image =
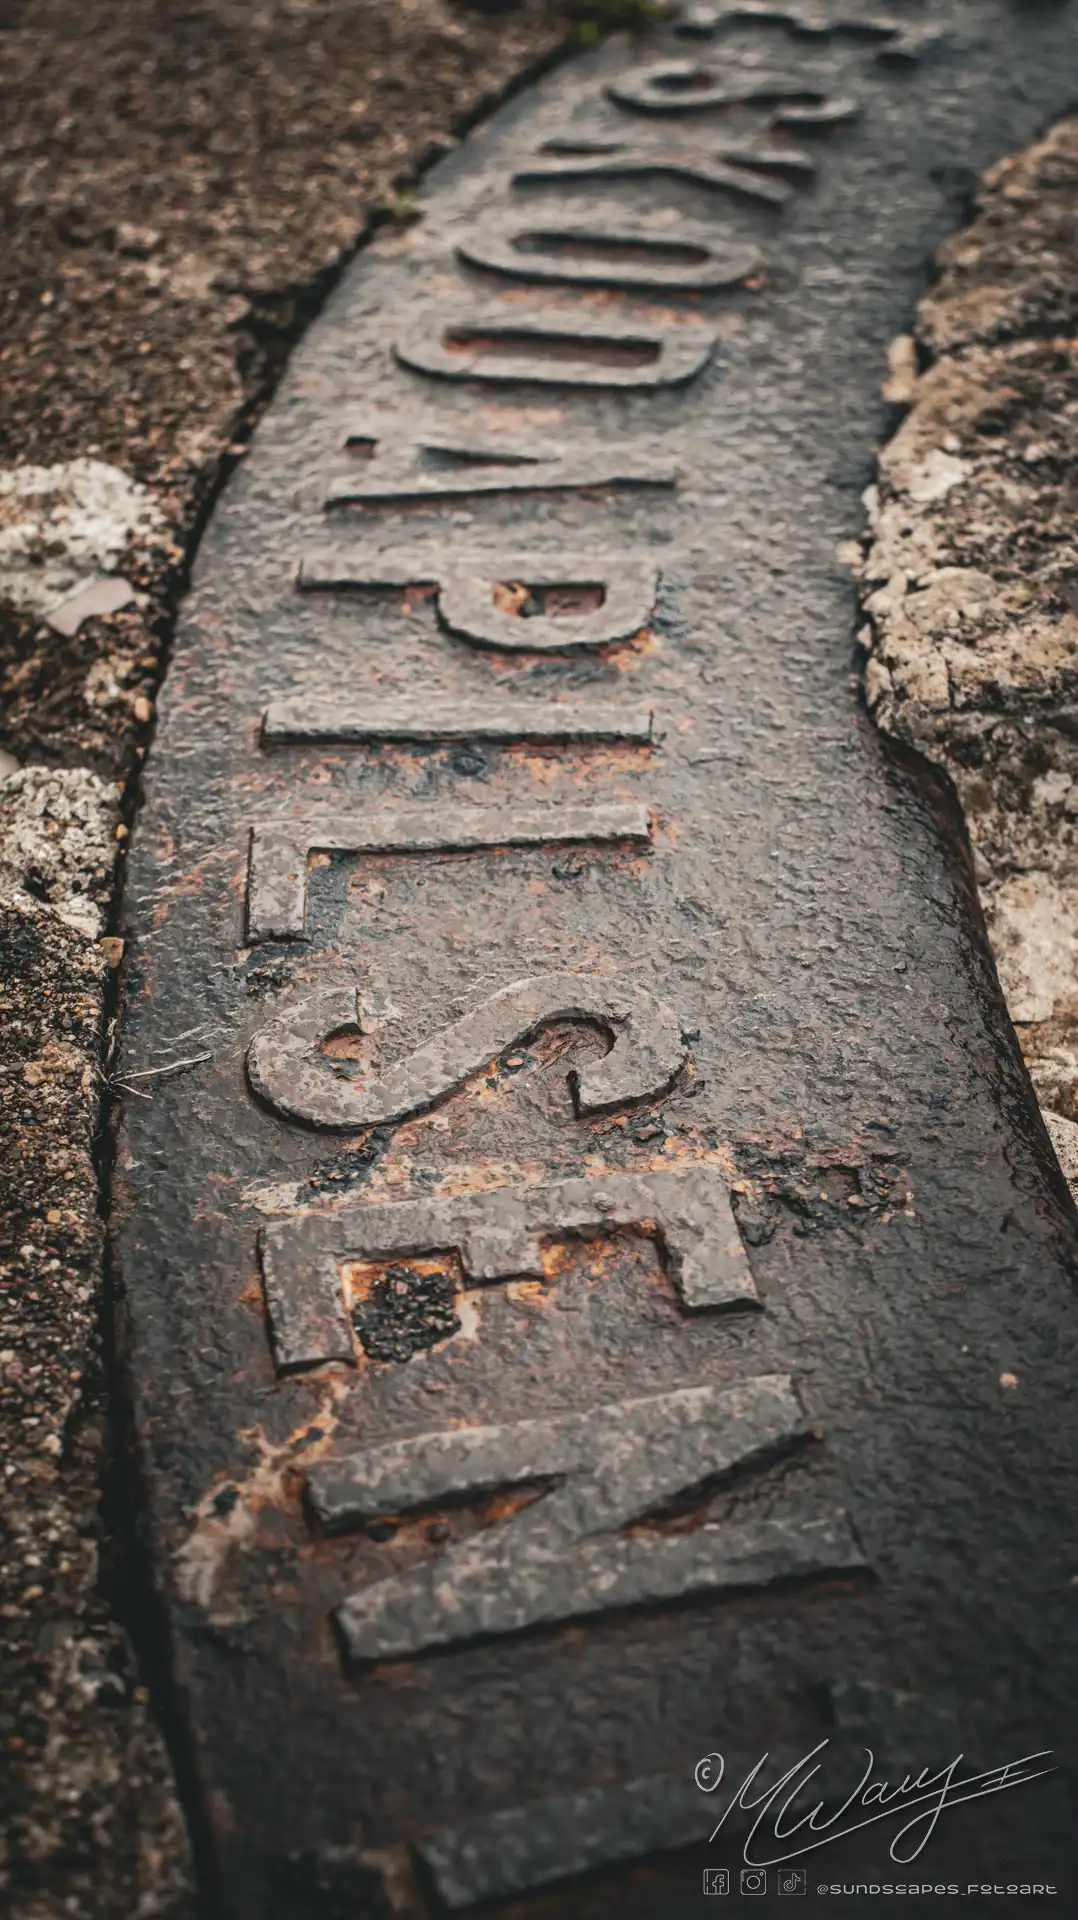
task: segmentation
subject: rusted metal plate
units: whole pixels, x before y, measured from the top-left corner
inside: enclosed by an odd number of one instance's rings
[[[1011,1038],[948,805],[865,727],[851,680],[855,608],[835,547],[859,531],[888,339],[906,322],[932,247],[956,222],[964,173],[1031,135],[1068,96],[1072,15],[989,5],[939,7],[928,22],[841,22],[776,8],[697,9],[662,35],[572,64],[510,107],[433,175],[418,223],[369,247],[317,323],[209,528],[162,703],[127,893],[131,940],[121,1077],[132,1090],[118,1148],[114,1231],[135,1439],[211,1904],[246,1920],[385,1911],[422,1915],[506,1900],[515,1914],[696,1913],[702,1864],[736,1863],[693,1768],[721,1751],[728,1777],[830,1743],[837,1766],[871,1748],[890,1769],[1067,1751],[1076,1709],[1073,1223]],[[1068,1851],[1066,1801],[1051,1777],[941,1822],[930,1871],[1058,1879]],[[888,1864],[874,1829],[810,1867]]]

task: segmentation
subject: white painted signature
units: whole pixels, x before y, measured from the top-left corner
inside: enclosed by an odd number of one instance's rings
[[[894,1784],[876,1774],[876,1760],[871,1748],[863,1748],[868,1761],[855,1788],[836,1807],[831,1793],[806,1810],[793,1804],[821,1771],[823,1753],[831,1743],[825,1738],[767,1789],[752,1795],[770,1755],[765,1753],[730,1800],[710,1837],[713,1842],[735,1809],[757,1814],[744,1844],[743,1857],[748,1865],[766,1867],[791,1861],[877,1822],[898,1818],[904,1822],[892,1838],[889,1857],[904,1866],[920,1856],[943,1813],[952,1807],[1022,1785],[1058,1770],[1055,1765],[1033,1766],[1052,1758],[1051,1749],[1035,1753],[980,1773],[959,1775],[964,1756],[960,1754],[936,1773],[927,1768]],[[712,1751],[695,1766],[696,1785],[706,1794],[718,1791],[726,1771],[722,1754]],[[785,1851],[766,1853],[755,1851],[758,1833],[761,1846],[787,1846]]]

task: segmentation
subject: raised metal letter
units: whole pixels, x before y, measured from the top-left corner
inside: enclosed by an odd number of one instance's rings
[[[286,822],[257,825],[250,831],[246,926],[248,943],[305,938],[308,858],[312,851],[363,853],[478,851],[504,846],[558,845],[574,842],[648,842],[651,834],[647,810],[639,804],[597,804],[568,807],[542,807],[527,809],[450,807],[422,811],[404,810],[362,815],[291,815]]]
[[[687,1052],[673,1011],[640,986],[595,974],[551,973],[513,981],[413,1053],[385,1068],[377,1078],[346,1079],[321,1048],[331,1034],[347,1029],[363,1034],[365,1014],[356,988],[329,989],[271,1021],[251,1043],[246,1059],[252,1088],[280,1113],[319,1127],[345,1130],[397,1121],[431,1107],[505,1049],[558,1022],[582,1020],[599,1025],[614,1039],[610,1054],[568,1077],[577,1112],[586,1115],[650,1096],[671,1084]]]
[[[511,445],[491,437],[438,426],[425,428],[405,420],[393,426],[392,435],[357,421],[347,435],[344,447],[357,450],[357,457],[331,474],[323,504],[328,508],[350,505],[401,505],[429,500],[465,499],[484,494],[498,495],[608,488],[633,488],[645,485],[673,488],[677,482],[676,468],[646,446],[629,442],[618,448],[574,438],[572,443],[515,437]]]
[[[816,116],[812,124],[820,124],[820,112],[827,113],[827,124],[837,124],[856,117],[858,106],[851,100],[833,99],[804,76],[739,70],[724,65],[715,70],[695,61],[662,61],[636,72],[630,79],[611,82],[606,91],[621,106],[651,114],[686,116],[726,109],[734,105],[759,105],[780,108],[810,106]]]
[[[643,1173],[598,1175],[534,1187],[515,1187],[310,1213],[267,1226],[260,1237],[263,1275],[275,1362],[281,1372],[355,1358],[354,1341],[343,1299],[341,1268],[348,1260],[369,1262],[453,1251],[458,1254],[465,1279],[476,1284],[545,1277],[539,1238],[562,1236],[592,1238],[631,1227],[654,1236],[686,1310],[757,1307],[758,1296],[722,1174],[704,1163]]]
[[[542,703],[505,697],[481,702],[448,701],[420,706],[404,700],[391,702],[337,694],[319,695],[307,693],[271,703],[263,717],[262,738],[268,744],[308,741],[414,743],[473,740],[503,743],[548,741],[561,743],[628,742],[650,745],[653,735],[653,714],[646,708],[630,709],[584,702]]]
[[[659,579],[658,568],[609,554],[497,553],[473,558],[425,553],[384,552],[373,555],[326,550],[304,555],[298,573],[298,587],[308,591],[333,591],[359,587],[388,588],[435,584],[440,621],[450,632],[474,644],[506,651],[557,652],[608,645],[631,637],[647,624],[655,605]],[[598,588],[603,594],[601,607],[589,612],[558,615],[506,611],[495,602],[497,588],[505,599],[525,588],[532,594],[558,588]]]
[[[762,260],[756,247],[718,239],[710,228],[684,220],[674,227],[651,230],[627,222],[623,208],[598,204],[590,208],[586,218],[558,218],[523,209],[486,216],[471,234],[457,242],[457,252],[466,263],[519,280],[656,291],[714,291],[736,286],[759,268]]]
[[[340,1529],[382,1513],[425,1507],[490,1490],[555,1477],[562,1483],[513,1517],[482,1530],[424,1563],[351,1594],[336,1615],[348,1659],[362,1664],[614,1609],[703,1595],[865,1565],[845,1514],[802,1510],[669,1532],[639,1525],[681,1496],[706,1493],[731,1469],[750,1469],[808,1441],[813,1432],[786,1375],[763,1375],[732,1388],[694,1387],[514,1426],[454,1428],[368,1449],[312,1469],[307,1483],[312,1507],[324,1524]]]
[[[790,199],[791,189],[784,178],[765,177],[772,172],[784,175],[795,171],[798,177],[810,177],[815,167],[810,158],[791,149],[720,145],[706,153],[694,148],[662,147],[612,141],[572,143],[552,140],[514,171],[514,184],[532,185],[563,181],[666,178],[780,208]]]
[[[715,345],[716,333],[694,322],[679,324],[565,310],[517,311],[503,306],[482,308],[466,307],[447,314],[441,307],[415,323],[395,349],[398,360],[413,370],[454,380],[644,390],[686,384],[706,366]]]

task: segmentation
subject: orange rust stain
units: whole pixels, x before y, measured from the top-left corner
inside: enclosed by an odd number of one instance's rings
[[[622,672],[635,671],[646,657],[663,651],[662,641],[648,625],[639,629],[629,640],[598,650],[602,658],[608,659]]]
[[[207,867],[222,861],[235,861],[237,849],[226,846],[208,854],[192,868],[169,882],[167,894],[154,912],[153,921],[154,926],[163,924],[174,900],[198,894],[204,882]],[[245,870],[242,866],[232,886],[243,886],[245,879]]]
[[[704,1147],[696,1138],[670,1135],[654,1153],[636,1152],[629,1167],[608,1157],[603,1144],[604,1134],[620,1146],[624,1131],[634,1116],[617,1115],[598,1118],[588,1130],[596,1140],[596,1150],[584,1156],[586,1178],[667,1171],[672,1163],[712,1166],[732,1181],[740,1176],[730,1141]],[[514,1160],[470,1157],[467,1165],[450,1167],[429,1191],[440,1196],[477,1193],[513,1186],[543,1188],[560,1176],[539,1159]],[[398,1129],[389,1158],[373,1171],[365,1191],[372,1198],[412,1197],[413,1150],[422,1142],[424,1127],[445,1133],[452,1125],[443,1112],[427,1115]],[[535,1065],[523,1071],[533,1074],[572,1051],[582,1058],[581,1029],[577,1028],[527,1044],[527,1052]],[[492,1061],[478,1078],[484,1102],[490,1104],[503,1096],[511,1075],[498,1075],[497,1063]],[[485,1081],[497,1078],[497,1088],[486,1087]],[[540,1053],[541,1042],[550,1044]]]
[[[369,1299],[376,1281],[384,1275],[390,1265],[406,1265],[411,1271],[421,1274],[444,1274],[448,1269],[454,1278],[458,1293],[463,1292],[463,1276],[459,1257],[455,1251],[449,1250],[441,1254],[413,1255],[396,1255],[381,1261],[351,1261],[342,1266],[346,1308],[352,1310]]]
[[[574,1248],[567,1240],[550,1240],[540,1241],[540,1258],[546,1278],[546,1286],[550,1287],[559,1279],[571,1273],[575,1268]],[[543,1283],[534,1283],[542,1287]]]
[[[509,1283],[506,1289],[507,1297],[526,1306],[545,1307],[553,1304],[553,1295],[546,1283],[536,1280],[523,1280]]]
[[[501,613],[517,615],[530,597],[529,588],[522,583],[504,584],[500,582],[494,584],[492,597],[495,608]]]
[[[612,800],[631,796],[624,777],[639,772],[643,760],[653,749],[642,741],[638,744],[614,745],[590,745],[585,752],[577,749],[570,753],[554,744],[541,750],[526,742],[505,748],[505,762],[528,772],[536,780],[548,784],[568,781],[574,785],[607,783],[611,779],[622,775],[624,783],[603,796]]]
[[[489,1161],[473,1163],[464,1168],[455,1169],[443,1176],[435,1190],[438,1194],[469,1193],[485,1192],[516,1184],[539,1185],[545,1176],[541,1162],[535,1161],[518,1165],[505,1162]]]
[[[523,1487],[504,1490],[491,1496],[484,1504],[484,1518],[490,1524],[507,1519],[532,1504],[537,1495],[534,1488]]]
[[[540,1256],[548,1286],[553,1290],[556,1283],[570,1281],[574,1287],[602,1285],[619,1275],[626,1252],[646,1241],[651,1243],[654,1256],[648,1260],[646,1280],[665,1289],[668,1285],[660,1251],[661,1237],[658,1222],[644,1220],[632,1226],[608,1228],[596,1235],[572,1234],[541,1239]]]
[[[365,1036],[355,1030],[354,1026],[340,1028],[323,1037],[319,1051],[332,1059],[362,1060],[368,1051],[368,1043]]]

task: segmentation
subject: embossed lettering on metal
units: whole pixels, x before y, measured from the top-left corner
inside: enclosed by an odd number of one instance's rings
[[[803,74],[797,75],[762,72],[730,66],[713,67],[697,61],[660,61],[608,84],[608,96],[622,107],[651,114],[686,116],[725,110],[734,105],[755,105],[785,109],[807,106],[813,108],[816,124],[823,124],[820,115],[826,113],[830,123],[838,124],[856,116],[857,103],[846,99],[832,99]]]
[[[706,1839],[715,1824],[714,1808],[687,1768],[683,1775],[653,1774],[571,1795],[555,1796],[508,1808],[425,1835],[414,1846],[444,1906],[455,1913],[479,1903],[520,1895],[555,1881],[652,1854],[660,1855]],[[786,1766],[800,1758],[800,1750],[788,1754]]]
[[[915,64],[925,47],[936,37],[932,30],[884,17],[833,15],[759,0],[759,4],[746,3],[717,7],[702,5],[689,8],[673,26],[677,37],[713,39],[727,28],[756,25],[783,26],[792,36],[826,40],[837,36],[876,44],[873,58],[881,65]]]
[[[813,1431],[787,1377],[772,1374],[728,1388],[694,1387],[513,1425],[455,1428],[364,1449],[348,1458],[318,1464],[307,1477],[312,1512],[330,1529],[343,1530],[381,1514],[435,1507],[487,1491],[555,1479],[559,1484],[526,1507],[406,1571],[358,1589],[337,1609],[337,1626],[350,1661],[368,1663],[489,1636],[499,1636],[602,1611],[863,1567],[865,1560],[844,1513],[796,1506],[767,1517],[702,1524],[686,1533],[643,1524],[681,1496],[701,1495],[731,1469],[749,1470],[810,1441]]]
[[[256,824],[250,831],[246,924],[249,943],[305,937],[308,863],[312,851],[350,854],[476,851],[513,846],[562,845],[572,843],[648,843],[651,829],[646,807],[633,803],[599,803],[562,807],[544,806],[527,809],[463,807],[397,810],[356,815],[292,812],[285,821]]]
[[[861,106],[856,100],[844,97],[816,96],[810,91],[802,100],[791,100],[777,107],[772,115],[770,123],[773,129],[808,133],[847,125],[860,118]]]
[[[829,11],[802,7],[773,0],[734,0],[733,4],[715,6],[704,4],[691,6],[679,17],[675,30],[680,37],[711,36],[724,27],[780,25],[796,35],[811,38],[829,38],[834,32],[850,32],[869,40],[889,36],[901,30],[893,21],[880,21],[867,15],[862,18],[836,16]]]
[[[720,1740],[731,1768],[832,1736],[879,1752],[871,1703],[830,1685],[835,1672],[960,1699],[960,1738],[919,1727],[910,1756],[1065,1745],[1074,1711],[1063,1620],[1076,1461],[1062,1446],[1075,1331],[1065,1218],[945,798],[859,728],[847,674],[853,603],[834,550],[858,532],[865,457],[885,423],[876,360],[952,220],[950,168],[1018,150],[1066,106],[1076,27],[1066,8],[988,4],[972,33],[960,0],[932,0],[953,52],[911,82],[882,70],[900,40],[794,0],[808,42],[777,4],[724,9],[706,51],[678,39],[679,23],[557,69],[429,177],[421,223],[382,234],[342,276],[220,501],[180,618],[130,857],[125,1025],[116,1069],[160,1069],[201,1021],[213,1023],[200,1066],[149,1080],[121,1119],[111,1219],[153,1578],[160,1588],[209,1879],[235,1920],[303,1920],[326,1905],[461,1909],[693,1840],[692,1764]],[[724,246],[760,249],[783,267],[723,317],[723,376],[683,388],[562,384],[529,380],[536,339],[491,343],[506,380],[426,379],[393,355],[412,327],[462,367],[440,336],[472,298],[570,330],[589,367],[654,373],[652,319],[698,345],[721,290],[520,285],[470,248],[590,224],[600,190],[626,233],[676,237],[685,214]],[[269,754],[257,735],[265,708],[330,689],[429,703],[432,728],[457,700],[655,707],[672,750],[562,745],[479,755],[327,744]],[[686,1863],[656,1861],[618,1886],[577,1885],[544,1906],[681,1919]],[[252,928],[289,945],[249,951],[237,925],[238,849],[255,823]],[[378,864],[314,877],[303,945],[309,855],[373,844]],[[554,853],[557,795],[586,801],[579,851]],[[1045,1870],[1069,1859],[1070,1825],[1045,1792]],[[515,852],[478,801],[481,791],[536,827]],[[1046,1687],[1026,1670],[1040,1634],[1062,1650]],[[716,80],[654,84],[680,54]],[[781,206],[816,171],[821,188],[784,227]],[[344,1683],[326,1625],[334,1616],[351,1666]],[[839,129],[863,94],[865,126],[850,140]]]
[[[434,1882],[440,1900],[451,1911],[527,1892],[557,1880],[705,1840],[715,1826],[716,1808],[706,1783],[698,1785],[693,1767],[680,1774],[644,1774],[574,1794],[532,1799],[426,1834],[415,1843],[415,1851]],[[880,1769],[892,1777],[920,1772],[925,1751],[956,1754],[963,1744],[954,1705],[853,1679],[821,1690],[824,1714],[818,1737],[832,1738],[836,1728],[858,1737],[858,1751],[870,1747]],[[767,1769],[757,1783],[761,1796],[802,1760],[814,1740],[771,1741]],[[724,1744],[724,1779],[735,1782],[745,1779],[761,1760],[756,1745],[740,1753]]]
[[[614,156],[628,151],[662,158],[668,154],[691,161],[703,157],[708,163],[719,162],[793,183],[808,183],[818,172],[818,159],[783,139],[771,140],[770,133],[779,123],[776,116],[784,110],[780,106],[768,114],[765,129],[746,137],[717,139],[710,135],[705,149],[694,139],[682,145],[670,146],[665,135],[650,128],[635,129],[632,143],[621,134],[600,138],[553,138],[540,145],[538,156],[569,161]],[[810,98],[823,100],[824,96],[813,94]]]
[[[348,1261],[375,1261],[452,1251],[458,1255],[465,1280],[477,1284],[545,1277],[540,1240],[560,1236],[592,1238],[628,1228],[653,1236],[684,1308],[691,1311],[755,1307],[760,1303],[722,1173],[705,1163],[655,1172],[598,1175],[528,1187],[515,1187],[310,1213],[265,1227],[261,1239],[263,1279],[275,1361],[281,1372],[355,1358],[355,1342],[343,1298],[341,1270]]]
[[[448,379],[548,386],[649,390],[688,383],[706,367],[718,338],[715,332],[696,321],[666,324],[642,315],[634,320],[620,314],[600,315],[586,310],[543,308],[535,311],[506,305],[450,308],[441,305],[415,322],[394,348],[398,359],[410,369]]]
[[[768,177],[775,163],[765,164],[765,155],[758,151],[738,165],[722,148],[707,152],[687,147],[661,147],[614,141],[593,143],[550,143],[531,158],[520,163],[513,172],[514,184],[534,186],[546,183],[604,180],[667,179],[781,209],[790,200],[792,189],[785,179]],[[801,178],[812,174],[813,164],[806,155],[783,154],[781,172],[788,171],[792,163],[803,162]]]
[[[762,262],[758,248],[717,237],[713,229],[687,221],[653,230],[626,222],[623,208],[592,206],[586,219],[539,217],[520,211],[487,216],[456,244],[458,254],[467,264],[519,280],[578,284],[584,286],[653,290],[709,292],[735,287],[760,269]]]
[[[348,1031],[360,1036],[372,1029],[358,988],[331,988],[281,1013],[257,1034],[247,1050],[247,1071],[252,1089],[278,1112],[318,1128],[353,1129],[396,1121],[430,1108],[506,1049],[559,1022],[581,1020],[600,1026],[614,1041],[606,1057],[567,1077],[578,1115],[595,1114],[662,1091],[674,1081],[688,1053],[678,1020],[667,1005],[638,984],[592,974],[550,973],[512,981],[423,1045],[372,1075],[355,1078],[323,1050],[332,1035]]]
[[[355,588],[387,588],[432,585],[436,587],[438,616],[449,632],[476,645],[502,650],[552,653],[610,645],[634,636],[647,625],[655,606],[660,576],[658,567],[607,554],[498,552],[470,557],[445,550],[367,553],[362,550],[327,549],[303,555],[296,583],[306,591],[343,591]],[[536,593],[569,588],[599,591],[602,605],[592,611],[551,614],[523,610]],[[521,604],[518,611],[506,611],[505,601],[515,596]]]
[[[619,1784],[513,1806],[423,1836],[414,1846],[445,1907],[455,1913],[481,1902],[519,1895],[558,1880],[653,1854],[660,1855],[705,1839],[715,1825],[714,1808],[687,1768],[683,1775],[643,1775]],[[800,1752],[790,1752],[786,1765],[800,1759]]]
[[[532,700],[493,699],[483,702],[448,700],[437,706],[339,695],[304,694],[271,703],[262,720],[262,739],[267,744],[314,741],[428,743],[443,741],[479,740],[508,744],[529,741],[572,743],[625,742],[652,744],[654,714],[647,708],[631,709],[593,703],[542,703]]]
[[[370,430],[367,422],[357,421],[346,436],[345,449],[362,450],[366,458],[354,457],[330,475],[323,503],[326,507],[392,505],[431,500],[465,500],[478,495],[527,495],[600,489],[675,488],[677,467],[649,443],[630,440],[606,447],[576,433],[570,442],[549,440],[526,429],[514,432],[511,442],[461,426],[450,431],[442,424],[423,425],[404,417],[393,434]]]

